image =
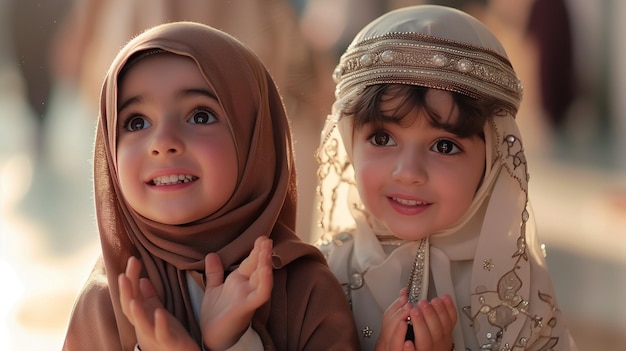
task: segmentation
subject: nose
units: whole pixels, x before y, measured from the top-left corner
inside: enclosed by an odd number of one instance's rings
[[[176,155],[182,153],[184,150],[185,146],[181,131],[177,126],[168,123],[164,123],[160,126],[155,128],[150,149],[151,155],[155,156]]]
[[[396,160],[396,163],[394,167],[392,176],[394,180],[405,183],[424,183],[428,180],[427,163],[427,157],[416,148],[403,148],[400,152]]]

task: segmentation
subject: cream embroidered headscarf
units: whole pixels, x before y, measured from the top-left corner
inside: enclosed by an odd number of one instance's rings
[[[491,350],[568,348],[567,331],[560,320],[552,283],[546,268],[543,253],[534,233],[535,226],[528,201],[528,172],[521,139],[515,120],[522,96],[522,87],[500,42],[481,22],[458,10],[439,6],[421,5],[392,11],[375,20],[359,32],[342,57],[334,73],[336,101],[324,127],[318,152],[323,236],[322,241],[347,229],[366,225],[378,236],[391,234],[367,212],[359,198],[350,161],[351,148],[352,118],[344,118],[343,107],[370,85],[386,83],[415,85],[451,91],[479,99],[487,97],[502,102],[504,114],[490,117],[484,127],[487,162],[484,179],[468,211],[455,226],[431,235],[421,258],[425,260],[423,274],[432,273],[436,287],[454,295],[450,262],[468,260],[474,264],[465,272],[471,277],[469,297],[456,297],[457,308],[471,319],[478,346]],[[454,334],[455,349],[465,349],[463,331],[457,325]],[[418,279],[422,287],[420,299],[426,298],[428,275]],[[470,308],[458,304],[466,300]]]

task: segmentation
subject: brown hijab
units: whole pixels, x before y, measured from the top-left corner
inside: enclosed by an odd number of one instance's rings
[[[72,315],[64,349],[132,349],[136,341],[134,329],[121,311],[117,278],[124,270],[129,256],[138,256],[144,265],[144,275],[150,279],[167,310],[183,323],[199,343],[202,336],[193,315],[187,291],[186,272],[203,272],[206,253],[218,252],[226,271],[231,271],[249,254],[256,238],[262,235],[269,236],[274,242],[273,263],[275,271],[275,285],[271,301],[256,312],[254,322],[264,325],[282,302],[277,300],[277,293],[288,288],[276,286],[287,282],[277,273],[298,258],[308,256],[321,263],[324,259],[315,248],[300,241],[294,233],[296,202],[296,191],[290,128],[281,99],[272,78],[256,56],[231,36],[207,26],[189,22],[179,22],[157,26],[132,39],[118,54],[107,73],[102,90],[94,156],[94,175],[96,210],[102,250],[102,256],[77,302]],[[166,225],[146,219],[130,208],[120,190],[116,158],[118,77],[127,63],[135,62],[146,54],[163,51],[189,57],[194,60],[225,111],[236,147],[238,160],[238,184],[231,198],[221,209],[198,221],[182,225]],[[260,336],[267,340],[262,330]]]

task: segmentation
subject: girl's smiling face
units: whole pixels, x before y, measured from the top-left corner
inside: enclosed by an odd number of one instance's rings
[[[368,123],[354,130],[352,142],[352,161],[355,171],[357,187],[362,201],[371,214],[384,224],[394,235],[406,240],[417,240],[454,225],[468,209],[479,186],[485,167],[485,141],[478,135],[462,138],[446,130],[432,126],[422,109],[413,108],[403,119],[394,118],[384,119],[381,124]],[[460,113],[449,92],[431,89],[426,93],[425,101],[431,109],[441,117],[440,122],[454,124]],[[381,103],[382,111],[394,111],[401,102],[403,97],[394,97]]]
[[[188,223],[201,219],[219,210],[231,197],[236,187],[238,174],[236,149],[226,116],[217,99],[194,61],[189,58],[167,53],[159,53],[141,59],[128,68],[119,82],[118,100],[117,153],[118,175],[122,193],[130,206],[141,215],[154,221],[174,225]]]

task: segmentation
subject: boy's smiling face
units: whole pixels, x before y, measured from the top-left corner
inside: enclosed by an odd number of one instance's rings
[[[371,214],[384,224],[395,235],[406,240],[417,240],[453,226],[468,209],[480,184],[485,167],[485,143],[480,136],[461,138],[445,130],[433,127],[425,116],[424,110],[414,109],[400,123],[393,121],[384,122],[380,129],[369,123],[354,131],[352,142],[352,162],[354,166],[358,191],[364,204]],[[427,92],[426,103],[443,118],[443,122],[455,122],[459,113],[449,92],[431,89]],[[402,97],[396,97],[383,103],[382,110],[394,111],[394,104],[399,104]]]
[[[172,54],[160,53],[141,59],[130,67],[119,82],[118,101],[117,152],[118,174],[122,193],[131,207],[141,215],[154,221],[173,225],[193,222],[209,215],[220,209],[231,198],[236,186],[238,173],[236,149],[228,124],[227,117],[194,61],[189,58]]]

